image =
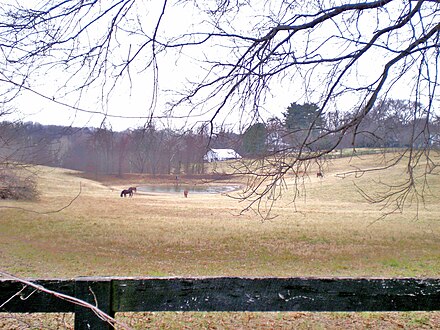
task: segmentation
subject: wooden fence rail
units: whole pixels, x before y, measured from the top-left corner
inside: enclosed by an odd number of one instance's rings
[[[227,277],[191,278],[139,278],[85,277],[73,279],[55,279],[33,280],[33,282],[47,289],[69,295],[98,306],[99,309],[111,316],[118,312],[163,311],[325,311],[429,311],[440,310],[440,278],[417,279],[413,278],[257,278]],[[99,319],[91,310],[60,299],[52,295],[15,280],[0,279],[0,312],[20,313],[47,312],[75,312],[75,329],[112,329],[109,324]]]

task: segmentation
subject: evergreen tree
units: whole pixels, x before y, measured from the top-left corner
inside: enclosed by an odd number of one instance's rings
[[[266,141],[267,133],[265,125],[262,123],[256,123],[248,128],[245,132],[243,136],[243,149],[246,154],[255,156],[258,155],[262,155],[266,150]]]
[[[287,110],[284,114],[284,124],[287,129],[292,131],[313,129],[317,129],[321,128],[323,123],[323,119],[321,115],[320,110],[316,104],[310,103],[306,103],[302,105],[295,103],[291,103]]]

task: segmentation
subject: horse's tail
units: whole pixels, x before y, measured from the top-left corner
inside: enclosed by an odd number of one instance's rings
[[[124,197],[123,196],[124,191],[121,191],[120,197]]]

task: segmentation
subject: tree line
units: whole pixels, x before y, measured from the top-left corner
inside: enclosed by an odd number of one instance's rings
[[[63,167],[97,174],[115,174],[121,176],[125,173],[157,174],[200,174],[204,172],[204,156],[209,148],[232,148],[245,157],[252,158],[265,157],[282,152],[293,153],[302,147],[307,151],[330,150],[334,144],[338,148],[404,148],[430,145],[439,146],[440,121],[438,116],[428,119],[423,116],[423,109],[421,105],[402,100],[386,99],[378,103],[367,115],[357,129],[356,135],[345,135],[339,142],[337,134],[326,134],[350,119],[350,114],[338,111],[323,115],[316,104],[303,104],[291,103],[283,114],[283,118],[272,117],[266,122],[256,122],[241,133],[220,129],[213,133],[205,126],[183,132],[169,129],[158,128],[152,123],[146,126],[119,132],[113,131],[111,127],[87,128],[64,127],[28,122],[1,122],[0,127],[1,136],[0,154],[3,164],[14,162]]]
[[[210,137],[203,128],[182,132],[165,129],[158,129],[153,125],[117,132],[108,127],[93,128],[89,127],[80,128],[59,126],[28,122],[14,122],[2,121],[0,125],[0,152],[1,162],[3,168],[12,163],[46,165],[66,168],[98,174],[114,174],[122,176],[123,173],[174,174],[181,173],[196,174],[203,173],[203,158],[209,145],[220,147],[226,144],[227,139],[230,148],[237,134],[221,131],[214,138]]]
[[[423,105],[405,100],[385,99],[378,102],[359,124],[341,137],[338,131],[338,127],[345,127],[352,119],[352,113],[338,111],[322,113],[318,105],[312,103],[298,104],[292,102],[284,113],[282,119],[274,117],[268,120],[267,124],[257,123],[250,126],[243,135],[242,146],[245,154],[255,156],[272,154],[277,154],[283,151],[291,153],[301,149],[306,152],[323,150],[328,151],[346,148],[423,148],[427,146],[439,146],[440,119],[438,115],[430,116]]]

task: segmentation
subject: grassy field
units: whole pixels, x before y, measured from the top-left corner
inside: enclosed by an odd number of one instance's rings
[[[393,168],[385,173],[373,172],[356,179],[353,174],[343,179],[337,175],[359,166],[373,168],[377,166],[378,155],[368,155],[361,158],[348,158],[336,159],[326,165],[324,178],[315,178],[312,168],[310,175],[304,179],[302,193],[293,204],[291,189],[285,192],[282,199],[272,207],[272,213],[278,217],[265,221],[253,212],[240,213],[247,204],[220,194],[190,194],[187,199],[181,194],[158,194],[138,193],[132,198],[119,198],[120,190],[129,186],[172,181],[174,177],[127,176],[123,178],[87,178],[73,171],[41,167],[39,175],[40,200],[34,202],[0,201],[0,269],[22,277],[69,277],[95,275],[126,276],[392,276],[437,277],[440,271],[440,212],[438,200],[440,193],[440,176],[429,177],[429,193],[421,204],[409,203],[404,213],[394,214],[380,220],[382,212],[379,206],[370,204],[358,193],[354,183],[370,192],[380,191],[383,182],[395,183],[400,181],[405,170],[404,166]],[[324,313],[146,313],[120,316],[128,323],[139,328],[242,328],[287,329],[293,326],[300,328],[428,328],[440,326],[440,313]],[[52,323],[52,328],[64,328],[64,320]],[[293,176],[286,181],[288,187],[293,188]],[[187,178],[189,184],[195,184],[194,178]]]

